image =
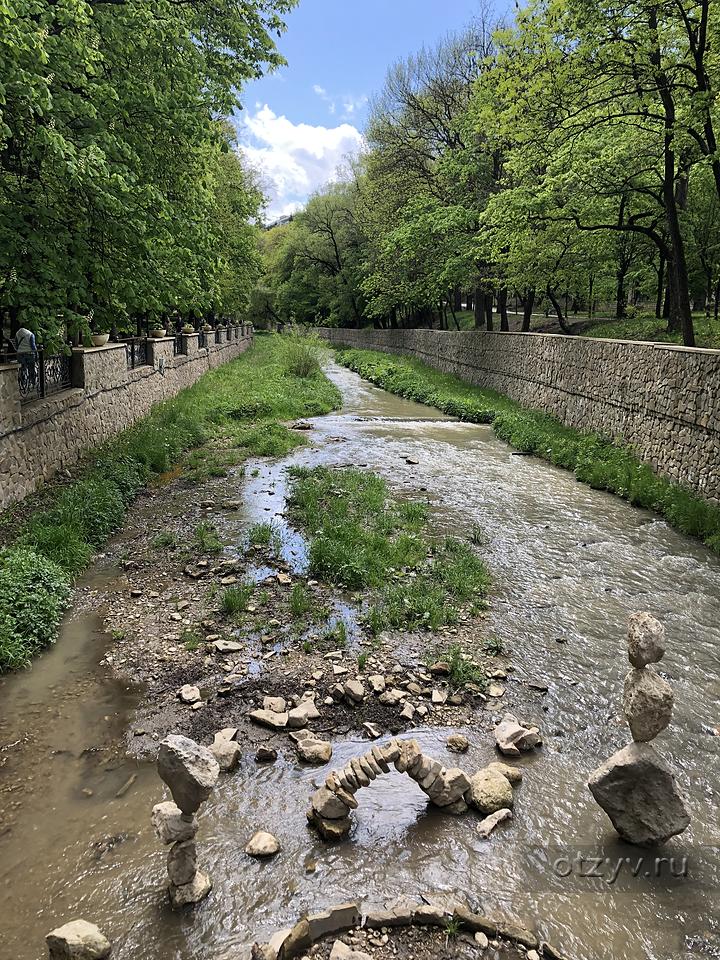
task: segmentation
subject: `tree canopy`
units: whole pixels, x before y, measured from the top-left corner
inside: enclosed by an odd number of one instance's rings
[[[717,148],[720,10],[708,0],[627,0],[589,4],[583,0],[531,0],[510,25],[495,23],[484,12],[461,34],[392,67],[372,107],[363,154],[339,179],[316,195],[289,228],[263,238],[266,317],[348,325],[453,325],[459,306],[473,306],[475,326],[508,328],[507,299],[513,295],[524,310],[523,329],[528,329],[533,306],[542,299],[566,328],[568,307],[593,313],[600,304],[621,319],[640,306],[667,318],[669,329],[680,331],[685,344],[694,344],[692,311],[720,303],[720,154]]]
[[[51,340],[63,327],[71,333],[115,327],[132,329],[140,318],[178,311],[185,315],[244,310],[259,268],[252,224],[263,198],[239,158],[227,117],[236,106],[243,83],[282,62],[273,43],[294,0],[217,0],[211,5],[194,0],[0,0],[0,308],[13,325],[26,321]]]

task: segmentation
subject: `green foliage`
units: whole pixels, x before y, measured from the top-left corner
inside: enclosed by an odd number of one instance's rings
[[[177,546],[177,538],[175,534],[169,531],[163,531],[154,538],[152,542],[153,549],[160,550],[175,549]]]
[[[201,553],[212,554],[221,553],[223,545],[218,536],[217,531],[214,525],[206,521],[203,521],[197,525],[194,532],[192,545],[195,550]]]
[[[303,617],[312,610],[313,604],[312,593],[302,584],[295,584],[291,591],[289,604],[291,613],[294,618],[299,619]]]
[[[248,542],[250,546],[269,546],[272,541],[274,529],[272,524],[267,522],[254,524],[248,531]]]
[[[252,429],[263,431],[263,437],[273,436],[275,418],[285,420],[327,412],[339,405],[339,391],[320,373],[308,379],[294,380],[283,376],[284,350],[280,336],[263,338],[254,348],[235,361],[207,374],[197,383],[170,400],[156,406],[149,416],[89,456],[83,473],[74,483],[48,491],[40,507],[17,529],[16,546],[51,563],[49,568],[61,570],[63,585],[86,567],[93,553],[123,522],[127,505],[152,473],[165,473],[191,448],[210,439],[226,442],[241,442],[234,412],[261,398],[264,402],[262,420],[253,426],[251,416],[247,417],[241,429],[247,431],[241,455],[257,454],[261,445],[253,440]],[[15,621],[4,620],[3,629],[10,632],[2,638],[9,665],[15,660],[10,648],[20,650],[18,663],[36,648],[34,642],[13,633]],[[210,524],[199,525],[193,546],[204,552],[216,552],[223,547]],[[304,441],[283,426],[275,435],[282,439],[272,447],[284,451]],[[171,534],[160,534],[152,543],[156,549],[169,548],[176,543]],[[58,595],[65,601],[64,585]]]
[[[680,531],[703,540],[710,549],[720,552],[720,508],[683,487],[655,474],[650,467],[639,460],[630,448],[613,444],[611,440],[594,433],[586,433],[564,426],[551,417],[538,411],[524,409],[513,401],[496,393],[469,386],[457,378],[439,373],[418,361],[394,357],[370,351],[351,350],[338,353],[341,362],[365,378],[389,391],[411,399],[426,398],[421,401],[455,415],[472,422],[490,422],[499,437],[523,452],[543,458],[560,467],[574,472],[577,479],[597,489],[607,490],[636,505],[658,512]]]
[[[295,468],[290,471],[292,486],[289,501],[292,516],[313,534],[309,556],[311,573],[352,589],[382,585],[391,569],[413,568],[425,557],[426,547],[417,535],[424,525],[424,512],[387,504],[387,486],[382,479],[371,473],[359,470],[336,470],[320,467],[315,469]]]
[[[285,334],[283,342],[285,350],[284,367],[287,374],[304,379],[318,375],[320,371],[320,355],[322,348],[322,343],[317,336],[293,330],[290,334]]]
[[[223,614],[230,617],[235,617],[246,611],[253,592],[253,586],[250,584],[240,584],[242,585],[227,587],[221,595],[220,602],[220,608]]]
[[[472,662],[472,658],[463,649],[459,644],[454,644],[444,650],[437,651],[434,656],[435,660],[446,662],[449,667],[449,676],[448,681],[450,686],[456,689],[461,688],[467,683],[472,683],[483,689],[487,685],[487,680],[481,669]]]
[[[45,557],[26,547],[14,547],[0,551],[0,672],[24,667],[36,652],[50,643],[54,638],[70,593],[70,581],[63,569]]]
[[[621,340],[663,342],[675,344],[682,344],[682,335],[680,331],[668,331],[667,323],[652,316],[639,316],[620,320],[595,322],[581,331],[582,336]],[[720,349],[720,323],[701,313],[695,313],[693,319],[697,345],[705,348]]]
[[[117,325],[133,333],[136,319],[146,314],[155,320],[177,310],[184,314],[244,309],[258,266],[253,219],[258,215],[262,198],[239,158],[231,126],[224,120],[239,104],[238,95],[244,83],[283,62],[274,45],[293,0],[220,0],[212,5],[175,3],[165,0],[106,4],[77,0],[38,5],[30,0],[11,0],[0,5],[0,77],[0,305],[30,324],[47,346],[59,343],[65,328],[80,334]]]
[[[180,640],[184,647],[189,652],[194,652],[200,648],[202,644],[202,637],[198,632],[190,628],[185,628],[181,635]]]
[[[363,672],[365,669],[370,655],[366,652],[364,652],[359,654],[357,659],[358,667],[358,672]]]
[[[483,643],[483,650],[490,655],[494,657],[501,656],[504,650],[504,643],[498,638],[488,638]]]

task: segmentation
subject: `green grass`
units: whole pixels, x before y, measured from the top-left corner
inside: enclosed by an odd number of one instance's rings
[[[656,511],[681,532],[702,540],[710,549],[720,553],[720,508],[703,499],[686,488],[654,473],[650,467],[638,459],[630,447],[618,445],[597,433],[586,433],[565,426],[555,419],[537,410],[527,409],[498,393],[474,387],[453,376],[440,373],[417,360],[364,350],[347,350],[338,352],[339,361],[370,381],[393,393],[437,408],[448,414],[469,422],[491,424],[496,434],[515,448],[574,472],[577,479],[595,488],[609,491],[627,500],[634,505]]]
[[[254,524],[248,531],[248,542],[249,546],[268,546],[272,543],[274,529],[272,524],[268,522]]]
[[[426,546],[419,534],[424,526],[427,511],[423,504],[389,503],[386,483],[381,478],[369,472],[354,469],[340,470],[320,468],[295,468],[289,472],[292,484],[289,500],[291,516],[312,534],[309,556],[309,572],[339,585],[354,589],[382,586],[391,570],[415,567],[426,556]]]
[[[290,611],[292,615],[295,619],[300,619],[307,615],[312,609],[313,605],[313,600],[311,592],[302,584],[295,584],[292,588],[289,601]]]
[[[190,628],[185,628],[182,633],[181,640],[185,649],[189,652],[193,652],[199,649],[202,644],[202,637],[198,632]]]
[[[220,600],[220,608],[223,614],[230,617],[236,617],[240,614],[246,611],[253,592],[253,586],[250,584],[242,584],[238,586],[232,586],[225,589],[221,595]]]
[[[619,320],[606,320],[590,324],[581,331],[581,335],[591,337],[639,341],[661,342],[682,345],[682,334],[678,332],[667,332],[667,321],[658,319],[653,316],[640,315],[636,317]],[[694,313],[693,321],[697,347],[720,349],[720,323],[706,317],[704,313]]]
[[[206,521],[202,521],[195,529],[192,544],[194,550],[201,553],[208,554],[216,554],[221,552],[223,547],[214,525]]]
[[[26,665],[38,649],[54,640],[73,579],[88,565],[94,551],[123,524],[128,505],[152,477],[167,473],[187,456],[186,482],[208,479],[249,456],[283,455],[304,442],[304,437],[282,422],[326,413],[340,406],[340,393],[318,369],[302,377],[289,371],[292,346],[277,334],[260,338],[245,355],[204,375],[196,384],[155,407],[149,415],[122,434],[88,454],[78,468],[73,482],[53,485],[0,515],[0,618],[0,672]],[[28,606],[36,611],[28,617]]]
[[[320,358],[325,345],[316,334],[299,333],[294,331],[285,335],[285,368],[288,374],[302,378],[315,377],[320,371]]]
[[[174,549],[177,547],[177,537],[173,532],[164,531],[159,534],[153,539],[152,544],[153,548],[157,550]]]
[[[325,467],[297,468],[291,472],[290,512],[294,520],[307,531],[310,540],[309,573],[354,590],[373,590],[373,600],[365,616],[365,622],[373,635],[387,628],[434,629],[456,621],[459,606],[472,600],[477,607],[482,605],[491,583],[487,568],[470,547],[453,538],[448,538],[436,545],[428,533],[428,512],[425,503],[391,499],[385,480],[369,472],[353,469],[334,470]]]
[[[471,659],[465,659],[468,655],[459,644],[454,644],[443,650],[436,650],[432,658],[433,662],[438,661],[446,662],[449,667],[448,685],[455,690],[461,688],[467,683],[473,683],[483,690],[487,684],[487,680],[482,670],[473,663]]]

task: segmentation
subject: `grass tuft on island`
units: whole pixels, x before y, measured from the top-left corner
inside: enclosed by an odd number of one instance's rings
[[[634,505],[656,511],[681,532],[700,539],[713,551],[720,553],[720,508],[703,499],[684,487],[656,474],[627,447],[618,445],[597,433],[586,433],[563,425],[554,418],[539,411],[525,408],[501,394],[471,386],[454,376],[441,373],[415,359],[388,355],[381,352],[353,349],[337,351],[338,361],[371,382],[390,392],[439,409],[464,421],[491,424],[497,436],[522,452],[535,455],[574,473],[577,479],[596,489],[607,490],[627,500]]]
[[[387,628],[435,630],[444,625],[456,622],[460,605],[471,603],[477,609],[483,610],[491,579],[486,566],[467,544],[449,537],[436,542],[428,534],[428,505],[418,501],[391,499],[385,480],[368,471],[318,467],[291,469],[290,516],[309,534],[309,573],[352,590],[372,590],[374,597],[364,618],[370,632],[376,634]]]
[[[254,455],[281,456],[305,441],[302,435],[288,428],[282,421],[325,414],[340,406],[341,395],[311,359],[318,346],[312,341],[273,336],[258,338],[252,348],[236,360],[205,374],[197,383],[157,407],[134,426],[86,456],[70,482],[51,484],[46,490],[0,515],[0,672],[25,667],[35,653],[54,639],[74,578],[87,567],[95,550],[122,524],[128,507],[142,487],[181,465],[177,473],[191,486],[214,476],[225,476],[227,469]],[[220,545],[214,530],[206,525],[196,530],[196,546],[204,552],[216,552]]]

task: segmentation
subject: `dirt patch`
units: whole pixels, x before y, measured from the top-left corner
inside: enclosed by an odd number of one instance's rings
[[[338,938],[351,949],[367,954],[375,960],[448,960],[464,960],[468,958],[484,958],[488,960],[526,960],[527,952],[514,944],[499,940],[492,940],[485,946],[480,944],[471,933],[462,932],[451,934],[441,929],[410,927],[381,930],[356,929]],[[329,960],[335,941],[335,937],[315,945],[303,957],[318,960]]]

